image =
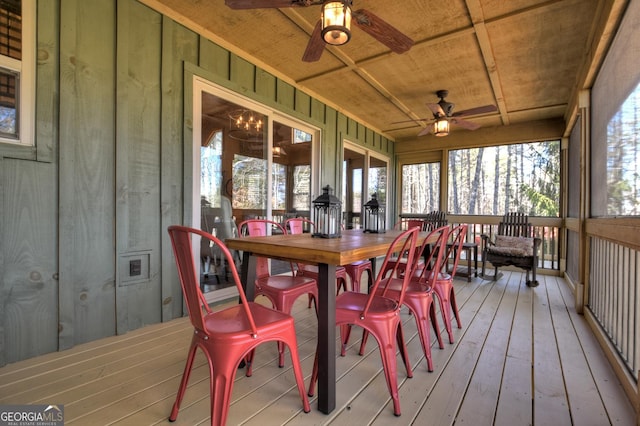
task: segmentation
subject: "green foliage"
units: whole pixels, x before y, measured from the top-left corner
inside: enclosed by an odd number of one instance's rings
[[[531,203],[533,208],[528,213],[531,215],[557,217],[559,214],[559,208],[557,200],[546,195],[523,183],[522,187],[522,191],[527,197]]]

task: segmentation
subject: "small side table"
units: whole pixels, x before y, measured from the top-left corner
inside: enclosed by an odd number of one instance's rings
[[[478,244],[474,242],[464,242],[462,248],[465,253],[467,262],[467,271],[465,271],[459,267],[459,271],[456,271],[456,274],[467,278],[468,282],[470,282],[473,276],[477,277],[478,265]],[[448,248],[452,247],[452,243],[447,243]],[[456,250],[454,247],[454,251],[453,255],[456,256]],[[473,254],[473,268],[472,265],[472,252]]]

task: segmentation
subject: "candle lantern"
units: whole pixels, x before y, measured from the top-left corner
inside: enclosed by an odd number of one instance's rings
[[[323,188],[323,194],[318,197],[312,202],[313,208],[315,226],[314,230],[313,237],[328,238],[337,238],[341,237],[341,203],[339,199],[333,195],[331,187],[328,185]]]
[[[386,230],[386,221],[385,208],[384,204],[380,204],[375,193],[374,193],[371,200],[364,205],[364,220],[363,224],[364,228],[364,232],[375,233],[384,233]]]

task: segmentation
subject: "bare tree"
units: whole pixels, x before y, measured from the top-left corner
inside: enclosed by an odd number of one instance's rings
[[[450,183],[450,187],[453,199],[453,214],[460,214],[460,209],[458,195],[457,165],[459,153],[459,151],[453,151],[450,155],[450,164],[449,162],[450,173],[452,180]]]
[[[478,194],[478,191],[472,189],[479,188],[481,171],[482,169],[482,161],[484,150],[484,148],[479,148],[477,154],[476,160],[475,171],[472,183],[470,187],[471,190],[469,195],[469,209],[468,214],[476,214],[476,202]]]

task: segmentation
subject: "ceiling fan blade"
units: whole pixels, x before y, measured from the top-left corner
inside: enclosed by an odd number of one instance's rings
[[[400,54],[409,50],[414,44],[413,40],[388,23],[369,11],[362,9],[352,12],[353,21],[358,27],[386,46],[394,52]]]
[[[281,8],[303,6],[308,6],[322,3],[322,1],[287,0],[225,0],[225,3],[229,8],[238,10],[243,9],[273,8]]]
[[[314,62],[319,60],[323,52],[325,47],[325,43],[321,35],[321,23],[322,22],[318,21],[310,38],[302,58],[303,62]]]
[[[481,127],[479,124],[469,121],[457,118],[452,118],[450,121],[451,123],[466,129],[471,130],[476,130]]]
[[[389,123],[392,124],[401,124],[405,123],[414,122],[428,121],[433,120],[433,117],[428,117],[430,118],[421,118],[409,120],[407,120],[395,122]]]
[[[453,117],[467,116],[476,115],[492,112],[497,111],[497,107],[494,105],[484,105],[486,106],[477,107],[453,113],[452,116]]]
[[[429,125],[418,133],[417,136],[423,136],[432,133],[433,127],[432,125]]]
[[[431,110],[435,117],[442,117],[446,115],[444,111],[441,106],[437,103],[427,103],[428,108]]]

